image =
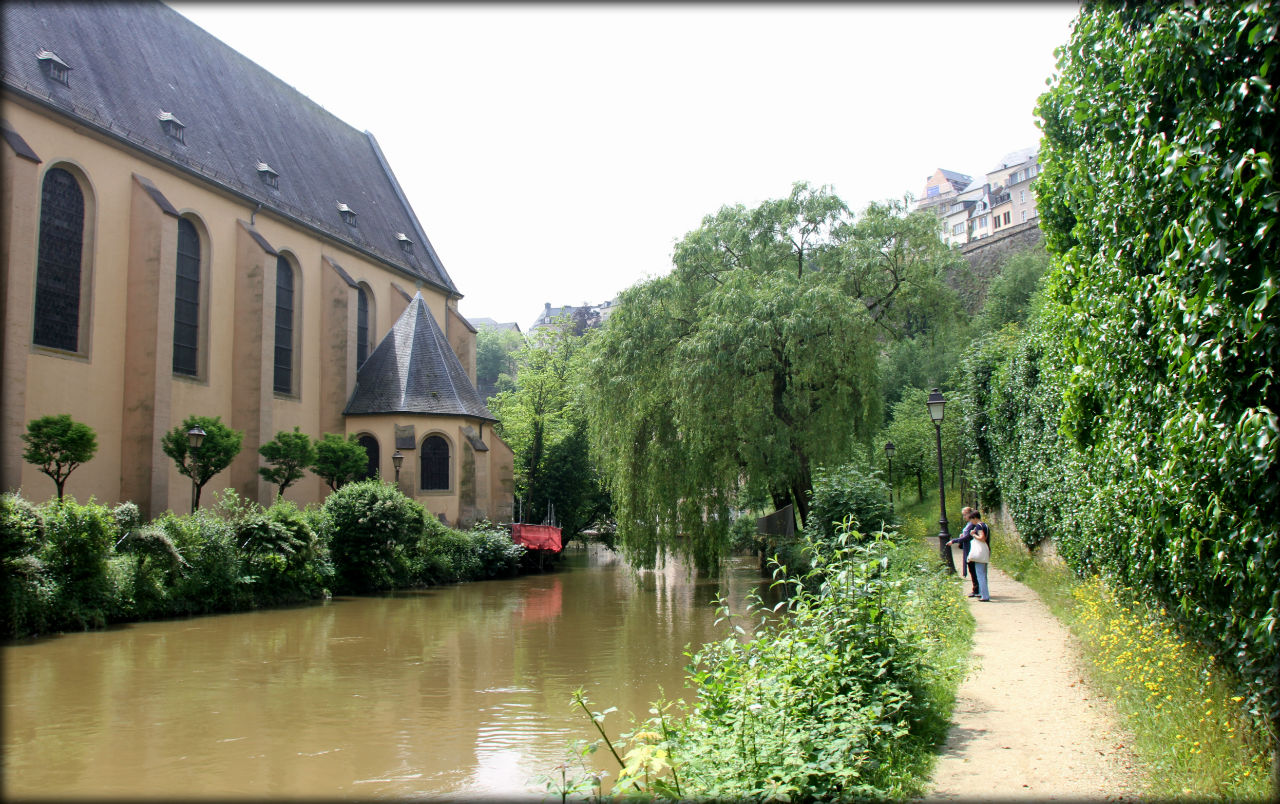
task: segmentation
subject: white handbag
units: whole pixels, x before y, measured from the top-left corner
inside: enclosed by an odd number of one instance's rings
[[[968,557],[968,561],[976,563],[989,563],[990,557],[990,549],[988,543],[974,538],[970,543]]]

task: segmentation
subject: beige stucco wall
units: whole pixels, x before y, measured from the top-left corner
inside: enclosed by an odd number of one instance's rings
[[[135,498],[148,514],[189,510],[190,483],[158,449],[158,437],[190,414],[216,416],[246,433],[240,457],[206,486],[202,503],[210,502],[212,491],[227,487],[269,503],[275,490],[257,477],[259,444],[294,426],[315,437],[324,432],[357,432],[340,415],[355,380],[355,292],[333,267],[335,262],[372,297],[371,349],[407,306],[399,290],[420,291],[442,331],[450,327],[446,293],[386,266],[183,173],[5,95],[0,108],[4,117],[41,157],[38,166],[3,148],[3,235],[0,241],[4,262],[3,388],[0,392],[0,485],[38,500],[53,495],[54,483],[22,460],[20,436],[30,418],[65,412],[95,429],[99,445],[96,457],[76,470],[67,484],[68,493],[109,503]],[[90,274],[81,307],[87,311],[78,354],[32,346],[31,335],[41,182],[47,169],[61,165],[83,177],[86,193],[85,265]],[[175,376],[170,370],[177,219],[141,188],[148,181],[179,213],[195,222],[203,247],[200,372],[198,377]],[[296,267],[295,394],[275,394],[272,388],[276,255],[285,254]],[[326,487],[310,473],[285,495],[300,504],[322,499]],[[451,502],[436,500],[454,521],[458,509],[456,490]],[[458,444],[457,422],[448,421],[452,442]],[[467,370],[474,377],[474,346]],[[390,448],[383,455],[390,476]]]
[[[510,521],[513,486],[511,482],[512,454],[508,446],[496,436],[490,423],[468,418],[409,414],[389,414],[366,416],[349,416],[346,421],[349,434],[372,435],[379,444],[379,472],[386,481],[396,483],[402,492],[422,504],[431,515],[444,514],[448,524],[467,526],[477,519],[488,518],[494,521]],[[446,491],[425,491],[420,489],[420,448],[424,440],[431,435],[440,435],[448,442],[450,458],[450,488]],[[413,447],[400,448],[404,458],[397,482],[392,459],[396,449],[396,427],[413,426]],[[464,433],[470,427],[490,449],[486,451],[472,450]],[[481,480],[484,488],[476,488]]]

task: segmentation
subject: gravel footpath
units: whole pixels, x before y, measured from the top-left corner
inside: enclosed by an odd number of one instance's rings
[[[928,800],[976,800],[1007,799],[1136,801],[1142,784],[1128,746],[1129,738],[1117,727],[1109,701],[1086,686],[1077,642],[1032,591],[992,566],[990,573],[991,602],[968,598],[976,623],[970,673],[959,688],[949,736],[939,755]],[[963,579],[966,594],[970,580]]]

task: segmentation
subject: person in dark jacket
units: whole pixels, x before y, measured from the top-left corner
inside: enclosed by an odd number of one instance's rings
[[[972,508],[965,506],[961,511],[962,520],[966,522],[959,536],[946,544],[960,544],[962,551],[962,578],[966,570],[972,585],[972,590],[968,597],[980,597],[978,580],[974,570],[974,563],[968,560],[970,546],[972,538],[971,532],[973,527],[970,518],[973,512]]]

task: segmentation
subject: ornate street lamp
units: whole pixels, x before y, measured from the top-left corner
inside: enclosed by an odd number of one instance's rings
[[[192,483],[191,510],[193,514],[197,510],[199,498],[199,488],[196,478],[198,472],[196,466],[196,454],[201,447],[206,436],[206,432],[197,424],[187,432],[190,452]]]
[[[943,464],[940,429],[944,414],[945,401],[938,389],[933,388],[927,399],[927,406],[930,417],[934,424],[936,436],[940,502],[940,523],[939,544],[940,556],[952,575],[956,572],[950,549],[946,544],[950,537],[945,509],[945,480]]]
[[[893,487],[892,464],[892,459],[895,453],[896,448],[892,441],[887,441],[884,446],[884,449],[888,463],[888,479],[890,503],[890,513],[892,514],[894,510],[893,503]]]
[[[404,460],[404,456],[397,448],[392,457],[395,474],[395,481],[398,487],[400,471]]]

